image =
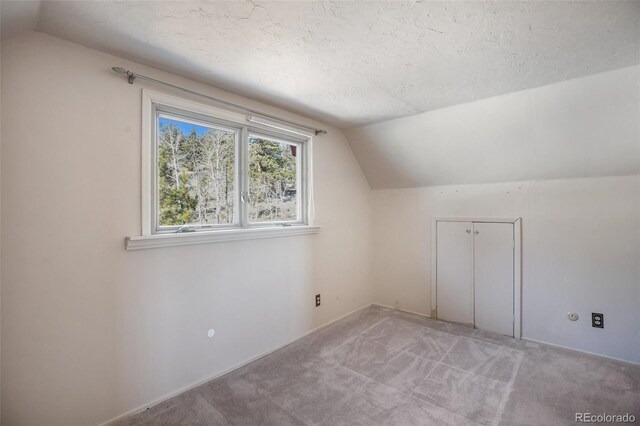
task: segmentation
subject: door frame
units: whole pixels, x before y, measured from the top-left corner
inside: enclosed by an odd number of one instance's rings
[[[514,338],[521,339],[522,335],[522,217],[501,218],[489,217],[431,217],[430,236],[430,250],[431,272],[430,276],[431,288],[431,317],[437,320],[437,222],[503,223],[511,223],[514,227]]]

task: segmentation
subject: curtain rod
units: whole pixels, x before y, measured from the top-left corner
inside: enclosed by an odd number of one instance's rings
[[[136,79],[145,80],[157,84],[172,88],[172,89],[207,99],[214,102],[245,112],[272,119],[276,121],[303,129],[313,131],[315,135],[322,135],[327,134],[327,131],[323,129],[317,129],[290,121],[271,115],[267,114],[227,101],[206,95],[169,83],[146,76],[132,72],[121,67],[112,67],[111,69],[118,74],[126,76],[129,84],[133,84]]]

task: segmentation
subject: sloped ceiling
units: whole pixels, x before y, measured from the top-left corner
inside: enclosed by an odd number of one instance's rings
[[[346,128],[414,114],[640,63],[640,1],[578,1],[469,1],[423,2],[419,1],[363,2],[301,1],[287,2],[239,1],[159,1],[155,2],[113,1],[45,1],[40,4],[37,30],[202,81]]]
[[[346,130],[347,137],[372,188],[376,189],[539,180],[629,175],[640,174],[640,65],[625,68],[486,99],[407,117]]]
[[[21,2],[1,1],[3,39],[24,30],[34,29],[207,83],[342,127],[372,188],[384,188],[635,174],[640,173],[640,66],[640,9],[640,1],[541,1],[347,2],[177,1]]]
[[[32,31],[37,29],[37,24],[39,13],[40,1],[12,1],[0,0],[0,38],[4,39],[18,34],[25,31]]]

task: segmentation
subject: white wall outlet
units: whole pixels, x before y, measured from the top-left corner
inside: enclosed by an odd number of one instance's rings
[[[209,329],[207,333],[207,335],[210,339],[211,338],[215,335],[215,330],[213,329]]]
[[[579,315],[577,313],[573,312],[569,312],[567,315],[567,318],[571,321],[577,321],[579,319]]]

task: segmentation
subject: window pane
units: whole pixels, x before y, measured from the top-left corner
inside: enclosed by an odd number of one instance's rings
[[[234,222],[235,178],[235,149],[237,132],[189,123],[172,117],[159,115],[158,154],[158,220],[159,226],[227,224]]]
[[[297,207],[297,163],[298,147],[294,144],[290,144],[252,135],[249,141],[249,192],[250,196],[249,221],[254,222],[285,221],[294,221],[298,220]]]

